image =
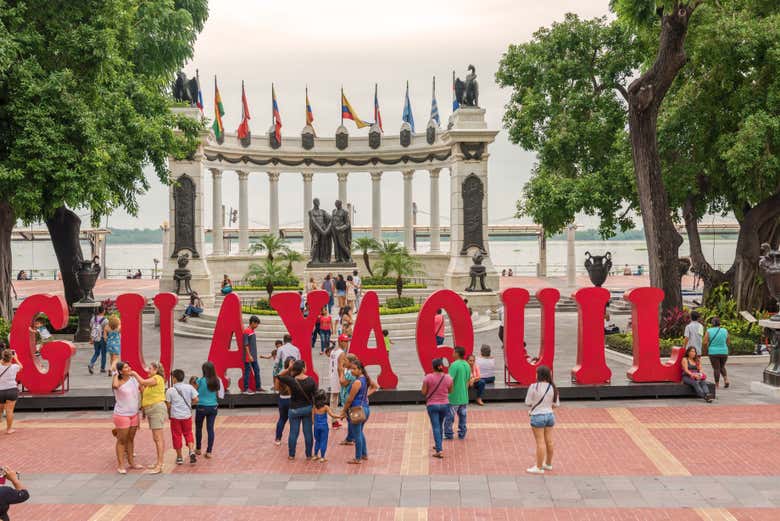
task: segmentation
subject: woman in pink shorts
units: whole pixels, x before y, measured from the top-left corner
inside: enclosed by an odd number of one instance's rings
[[[134,462],[134,439],[139,426],[139,410],[140,400],[139,377],[137,373],[131,369],[128,363],[119,361],[116,365],[116,371],[113,376],[112,384],[115,400],[113,419],[115,427],[114,432],[117,439],[116,443],[117,471],[121,474],[127,474],[124,462],[125,454],[129,465],[131,469],[142,469],[143,467]]]

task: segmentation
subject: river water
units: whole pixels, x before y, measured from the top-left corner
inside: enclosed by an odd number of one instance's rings
[[[111,244],[110,237],[104,262],[110,278],[124,278],[129,270],[141,269],[145,279],[152,275],[155,267],[154,259],[162,259],[162,244]],[[511,268],[516,275],[535,275],[538,256],[538,244],[536,240],[496,239],[489,241],[490,255],[497,269]],[[595,255],[610,251],[616,268],[628,265],[635,269],[639,265],[647,266],[647,253],[644,241],[614,241],[579,241],[575,243],[578,272],[584,272],[583,264],[586,250]],[[14,274],[20,270],[33,271],[34,278],[54,278],[57,270],[57,262],[50,242],[13,242],[12,247],[12,259]],[[736,240],[703,238],[704,253],[708,260],[716,266],[727,267],[731,265],[735,254]],[[567,241],[547,241],[548,275],[565,275]],[[418,252],[429,251],[429,242],[418,240]],[[301,240],[290,241],[291,247],[301,250]],[[680,256],[688,255],[687,241],[680,249]],[[231,243],[231,252],[237,253],[237,240]],[[448,241],[442,240],[442,249],[446,252],[449,246]],[[206,254],[211,251],[211,243],[205,243]],[[90,249],[86,243],[81,245],[86,253]]]

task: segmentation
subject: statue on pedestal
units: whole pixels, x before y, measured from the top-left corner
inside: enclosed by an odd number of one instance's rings
[[[313,199],[313,208],[308,212],[309,218],[309,227],[311,239],[311,257],[310,264],[326,264],[330,263],[331,251],[331,219],[329,214],[325,211],[319,208],[320,202],[318,198]]]
[[[481,252],[477,251],[472,258],[474,264],[470,268],[469,272],[470,280],[470,285],[464,290],[468,292],[488,292],[492,290],[486,287],[486,280],[487,272],[486,267],[482,265],[484,258]]]
[[[190,270],[187,266],[190,259],[188,252],[184,252],[178,256],[177,261],[178,267],[174,270],[173,279],[176,283],[176,295],[182,294],[182,285],[184,286],[184,290],[183,294],[188,295],[192,294],[191,284],[192,274]]]
[[[342,202],[338,199],[335,203],[336,208],[333,212],[331,221],[334,250],[335,259],[337,263],[352,263],[351,252],[352,238],[350,217],[348,211],[342,208]]]

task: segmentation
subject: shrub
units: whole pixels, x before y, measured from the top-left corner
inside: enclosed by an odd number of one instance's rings
[[[400,308],[411,307],[416,304],[413,298],[409,297],[394,297],[387,299],[384,307],[391,309],[396,309]]]
[[[7,344],[8,346],[9,342],[8,338],[10,333],[10,322],[6,321],[4,318],[0,317],[0,343]]]
[[[233,291],[256,291],[261,290],[265,291],[265,286],[241,285],[233,285]],[[274,284],[274,292],[285,291],[292,291],[303,290],[302,286],[298,285],[292,285],[288,286],[282,285],[278,285]]]
[[[659,334],[662,339],[677,338],[682,337],[686,326],[690,321],[690,315],[688,311],[684,309],[675,308],[666,311],[662,317]]]
[[[269,300],[265,298],[261,298],[256,301],[254,307],[261,310],[273,310],[272,306],[270,304]]]
[[[276,316],[279,314],[275,310],[271,309],[262,309],[252,306],[242,306],[242,313],[246,314],[262,316]]]
[[[608,335],[605,337],[606,347],[614,351],[629,355],[633,355],[632,336],[629,332],[618,334]],[[730,354],[737,355],[746,355],[753,354],[755,350],[755,342],[748,338],[731,335],[730,340],[731,345],[730,350]],[[660,349],[662,357],[670,357],[673,346],[682,346],[684,338],[669,338],[660,340]]]
[[[418,304],[416,304],[411,306],[399,308],[389,308],[383,306],[379,308],[380,315],[390,315],[401,314],[414,313],[419,312],[421,306]]]
[[[396,288],[395,282],[391,285],[387,284],[369,284],[371,285],[362,284],[362,290],[371,290],[390,289],[395,290]],[[424,283],[404,283],[404,289],[424,289],[428,286]]]
[[[361,282],[363,287],[370,285],[379,286],[392,286],[392,288],[395,288],[396,281],[396,277],[384,276],[372,276],[362,277]],[[405,287],[409,283],[409,279],[405,278],[403,279]]]

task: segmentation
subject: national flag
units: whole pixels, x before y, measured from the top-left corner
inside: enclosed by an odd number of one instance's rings
[[[409,85],[407,80],[405,100],[402,117],[402,121],[409,123],[411,128],[411,132],[414,133],[415,131],[414,119],[413,117],[409,95]]]
[[[204,113],[204,106],[203,97],[200,85],[199,76],[199,72],[196,68],[196,79],[198,91],[197,94],[196,106],[200,109],[202,116]]]
[[[281,132],[282,124],[277,101],[273,84],[272,85],[272,105],[273,123],[275,135],[277,142],[281,145]]]
[[[306,88],[306,97],[305,101],[306,109],[306,125],[311,126],[314,132],[313,124],[314,118],[313,113],[310,102],[308,96],[308,88]],[[316,132],[315,135],[316,137]]]
[[[375,85],[374,109],[374,118],[375,122],[379,127],[381,132],[383,132],[383,129],[381,116],[378,99],[378,87],[376,83]]]
[[[453,71],[452,74],[452,111],[455,112],[459,107],[459,103],[456,96],[455,81],[455,71]]]
[[[249,120],[251,119],[248,104],[247,98],[245,92],[244,82],[242,80],[242,94],[241,98],[242,102],[242,119],[240,124],[237,130],[237,135],[239,139],[247,139],[250,135]]]
[[[215,116],[212,128],[218,141],[222,140],[224,137],[224,128],[222,118],[225,114],[224,108],[219,90],[217,84],[217,79],[215,74],[215,95],[214,108]]]
[[[440,118],[438,108],[435,91],[435,76],[433,77],[432,96],[432,101],[430,118],[435,121],[436,121],[437,125],[440,125]]]
[[[344,94],[342,89],[341,95],[342,109],[342,124],[344,119],[348,119],[353,120],[358,128],[362,128],[371,125],[364,121],[359,118]]]

